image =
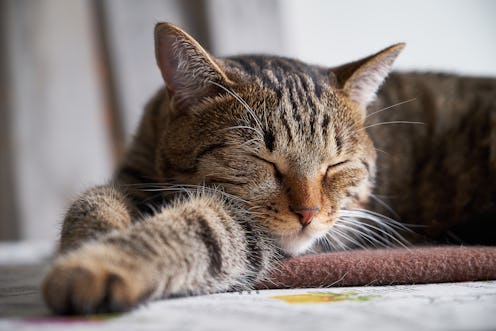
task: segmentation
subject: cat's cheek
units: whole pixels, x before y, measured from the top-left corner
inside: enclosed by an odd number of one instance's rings
[[[340,176],[333,176],[326,179],[323,186],[325,193],[333,203],[335,207],[334,213],[339,211],[339,209],[345,209],[361,207],[368,199],[373,185],[369,178],[365,169],[358,168],[348,170],[347,173]]]
[[[288,237],[294,236],[300,231],[301,225],[295,220],[293,221],[289,219],[281,219],[270,218],[265,221],[267,227],[274,235],[283,237],[284,236],[290,236]]]

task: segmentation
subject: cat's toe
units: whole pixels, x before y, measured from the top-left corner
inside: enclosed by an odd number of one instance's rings
[[[70,260],[63,260],[59,263],[56,263],[45,279],[43,286],[43,294],[46,302],[52,311],[58,314],[88,314],[112,312],[120,312],[129,310],[138,304],[144,296],[140,286],[136,285],[138,280],[133,278],[132,273],[116,269],[109,268],[103,263],[99,264],[94,261],[89,265],[77,264]]]

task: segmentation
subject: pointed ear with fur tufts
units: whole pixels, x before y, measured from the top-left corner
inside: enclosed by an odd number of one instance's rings
[[[203,98],[216,94],[217,88],[212,82],[223,85],[228,83],[228,79],[221,69],[210,55],[190,36],[185,32],[177,27],[169,23],[160,23],[155,26],[155,47],[156,59],[172,101],[172,106],[175,111],[187,113],[189,110]]]
[[[377,91],[391,70],[395,60],[405,46],[404,42],[391,46],[375,54],[360,60],[353,62],[334,68],[329,69],[337,82],[339,88],[353,101],[365,108],[375,97]]]

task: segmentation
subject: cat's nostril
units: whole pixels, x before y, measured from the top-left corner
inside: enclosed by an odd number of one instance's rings
[[[302,226],[305,227],[310,224],[313,218],[318,214],[320,210],[320,206],[316,207],[312,207],[312,208],[305,207],[301,207],[297,208],[291,207],[292,211],[298,215],[299,217],[299,221]]]

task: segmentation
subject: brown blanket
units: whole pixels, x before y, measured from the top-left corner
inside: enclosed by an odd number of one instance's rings
[[[257,285],[258,289],[271,288],[324,287],[335,286],[408,284],[471,281],[496,279],[496,247],[465,247],[445,246],[443,247],[421,247],[406,249],[392,249],[360,250],[312,255],[293,258],[284,262],[280,268],[272,273],[270,281]]]

